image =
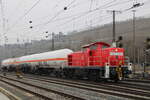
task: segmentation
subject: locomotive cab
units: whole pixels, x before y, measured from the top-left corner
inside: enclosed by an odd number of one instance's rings
[[[110,70],[110,78],[112,79],[116,79],[119,80],[117,79],[121,80],[123,78],[124,74],[124,69],[128,68],[126,66],[125,68],[124,57],[125,59],[124,54],[124,49],[122,48],[109,48],[105,49],[107,51],[107,55],[109,56],[106,57],[108,64],[109,62]]]
[[[100,77],[102,78],[106,78],[118,80],[119,79],[121,80],[124,74],[124,69],[128,68],[124,66],[124,49],[122,48],[111,48],[110,45],[107,44],[102,42],[97,42],[88,46],[83,47],[86,48],[87,48],[87,54],[89,54],[89,61],[88,65],[92,66],[93,67],[98,67],[103,70],[105,70],[101,73],[105,73]]]

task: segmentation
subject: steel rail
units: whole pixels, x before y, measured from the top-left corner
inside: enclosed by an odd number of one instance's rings
[[[98,86],[102,85],[106,85],[109,86],[110,85],[114,87],[120,87],[120,86],[125,88],[129,87],[128,88],[144,90],[150,91],[150,86],[138,84],[134,85],[135,84],[125,83],[121,82],[123,81],[116,83],[111,83],[109,82],[105,83],[101,82],[97,83],[98,82],[93,82],[89,81],[91,82],[84,80],[85,81],[81,80],[73,80],[71,79],[67,80],[69,79],[56,78],[58,79],[50,77],[46,77],[34,75],[30,75],[29,74],[29,78],[33,77],[34,78],[39,78],[40,77],[42,79],[48,80],[59,81],[63,83],[65,82],[69,83],[73,84],[71,83],[76,84],[77,84],[81,85],[79,84],[89,86],[94,85]],[[28,75],[25,75],[25,77],[28,76]]]
[[[133,79],[127,79],[124,81],[133,82],[137,82],[146,83],[150,83],[150,80],[145,80]]]
[[[55,81],[43,79],[35,78],[37,79],[29,77],[28,78],[28,79],[32,79],[46,82],[53,83],[55,84],[64,85],[77,88],[84,89],[97,92],[108,94],[122,97],[134,99],[144,99],[142,100],[146,99],[144,100],[148,99],[146,100],[150,99],[150,92],[138,91],[139,90],[128,89],[120,87],[115,88],[112,86],[99,84],[102,86],[96,86],[85,84],[75,82],[75,83],[68,82],[68,83],[64,81],[56,82],[56,79]],[[146,96],[147,96],[147,98],[143,97]],[[128,94],[130,93],[133,95]],[[105,91],[108,90],[110,91]],[[80,85],[82,86],[79,86]],[[94,88],[96,89],[93,89]],[[124,93],[121,93],[122,92]]]
[[[30,93],[42,98],[46,100],[54,100],[50,98],[42,95],[38,93],[32,91],[24,88],[21,86],[16,85],[6,81],[2,79],[0,79],[0,81],[1,81],[9,85],[19,89]]]
[[[51,92],[65,97],[72,98],[74,100],[86,100],[80,97],[75,96],[70,94],[63,93],[55,90],[49,89],[36,85],[29,83],[14,79],[3,76],[0,75],[0,77],[13,81],[21,83],[27,85],[37,88],[44,90],[48,92]],[[45,98],[47,99],[45,100],[54,100],[52,98],[46,97],[40,94],[34,93],[30,90],[24,88],[20,86],[18,86],[14,84],[8,82],[2,79],[0,79],[2,81],[11,85],[15,87],[17,87],[24,90],[37,95],[38,96]]]

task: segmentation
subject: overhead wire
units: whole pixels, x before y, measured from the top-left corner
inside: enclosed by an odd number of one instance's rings
[[[117,0],[114,0],[110,2],[101,6],[90,11],[84,12],[86,16],[86,13],[90,13],[98,10],[101,9],[106,6],[106,8],[116,5],[120,4],[121,3],[122,3],[122,2],[114,4],[110,5],[112,3]],[[55,17],[50,20],[44,23],[39,24],[35,25],[35,27],[43,25],[46,25],[52,22],[52,20],[56,17],[54,16]],[[126,2],[127,2],[131,1],[129,0],[127,1]],[[124,1],[123,4],[124,3],[125,3]],[[58,14],[60,14],[59,12]],[[76,0],[74,0],[74,1],[75,1]]]
[[[73,15],[60,18],[56,19],[51,21],[51,23],[59,21],[69,19],[67,18],[77,17],[81,15],[83,15],[89,12],[90,11],[85,11],[87,12],[81,12]],[[25,28],[21,28],[19,29],[23,29]],[[40,25],[39,23],[38,25]],[[36,26],[36,25],[35,24],[35,26]],[[18,27],[17,26],[17,28],[18,28]]]
[[[136,9],[137,7],[134,7],[135,4],[141,4],[138,6],[138,8],[144,6],[150,3],[150,0],[148,0],[145,2],[141,3],[137,3],[137,0],[132,0],[136,2],[133,2],[133,6],[132,7],[125,9],[122,11],[120,12],[125,12],[129,11],[133,9]]]
[[[127,1],[124,1],[124,2],[119,2],[119,3],[111,4],[111,3],[114,3],[114,1],[116,1],[116,0],[114,0],[106,4],[103,5],[90,11],[83,12],[83,14],[81,13],[81,15],[76,17],[76,18],[72,18],[71,20],[68,21],[67,22],[71,22],[71,21],[80,18],[80,17],[87,15],[88,13],[94,12],[94,11],[97,11],[97,10],[102,9],[102,8],[104,9],[105,7],[108,8],[112,6],[118,5],[118,4],[121,4],[121,3],[126,3],[126,2],[129,2],[130,0]],[[61,11],[59,12],[52,18],[47,22],[35,25],[33,27],[41,26],[41,25],[46,25],[53,22],[58,21],[59,19],[58,20],[57,19],[53,21],[53,19],[55,19],[61,13]],[[72,3],[75,2],[76,0],[74,0],[69,4],[69,7]],[[111,4],[111,5],[110,4]],[[104,8],[103,8],[104,7]],[[67,18],[67,17],[66,17]],[[63,19],[62,20],[63,20]],[[65,22],[66,23],[66,22]],[[61,25],[62,25],[62,24]]]
[[[9,30],[14,27],[14,26],[18,24],[18,22],[24,18],[36,5],[40,3],[39,2],[42,0],[38,0],[30,7],[32,8],[30,8],[20,17],[14,22],[16,23],[12,23],[14,24],[7,30]]]
[[[56,4],[53,6],[52,9],[55,9],[60,4],[60,1],[62,1],[62,0],[58,0],[58,2],[56,2]],[[45,17],[49,17],[49,15],[39,18],[35,20],[45,19]],[[18,27],[20,27],[20,26],[17,27],[17,30],[20,30],[20,29],[28,29],[28,28],[18,28]],[[33,19],[32,21],[34,21]],[[59,4],[58,3],[59,3]],[[61,20],[61,19],[60,19]],[[22,27],[22,26],[21,27]]]
[[[61,1],[62,2],[64,0],[58,0],[54,6],[53,5],[52,10],[57,8]],[[40,18],[38,18],[32,21],[37,21],[38,19],[38,21],[42,19],[42,20],[50,16],[51,13],[49,13],[49,14]]]
[[[81,15],[83,15],[89,12],[90,11],[85,11],[87,12],[82,12],[69,16],[56,19],[51,21],[51,23],[59,21],[66,20],[73,17],[77,17]],[[25,28],[24,26],[23,29],[21,25],[20,27],[22,28],[17,27],[17,30],[28,29],[29,29],[29,27]],[[35,27],[35,26],[34,25],[34,27]]]
[[[0,36],[3,36],[11,29],[16,25],[17,25],[20,20],[22,20],[22,18],[24,18],[36,5],[42,0],[37,0],[27,12],[25,12],[23,16],[22,16],[17,20],[16,20],[15,24],[14,22],[12,26],[7,28],[7,30],[4,30],[7,31]]]
[[[82,1],[79,2],[81,3],[75,3],[77,4],[70,3],[72,4],[68,7],[70,8],[74,8],[82,4],[82,3],[86,3]],[[34,22],[45,19],[51,16],[50,15],[50,14],[47,15],[40,18],[35,19]],[[54,9],[58,6],[58,4],[56,4],[57,6],[55,6],[51,9]],[[59,2],[63,0],[61,0],[56,3],[60,3],[59,4],[61,3]],[[75,2],[75,1],[74,0],[74,2]],[[58,18],[58,20],[59,20],[59,19]],[[55,7],[55,8],[54,8],[54,7]]]
[[[68,22],[71,22],[71,20],[70,20],[66,22],[64,22],[68,24]],[[62,24],[60,26],[64,24],[65,23]],[[108,5],[108,7],[109,7],[109,6]],[[80,16],[79,15],[79,17],[80,17]],[[109,18],[110,18],[110,17],[109,16]],[[76,17],[76,19],[77,19],[77,18]],[[66,25],[67,24],[65,24],[65,25]]]
[[[30,12],[41,0],[38,0],[26,13],[21,17],[19,18],[20,20]],[[56,13],[57,14],[53,16],[48,22],[44,23],[45,24],[50,23],[50,21],[54,19],[60,14],[64,11],[63,8],[62,10]],[[65,7],[68,7],[69,6],[77,0],[74,0]],[[15,24],[10,28],[12,28],[16,25],[19,20],[18,19],[16,23],[15,21]],[[9,28],[9,30],[10,30],[10,29]]]
[[[124,2],[119,2],[119,3],[111,4],[111,3],[114,3],[114,2],[109,2],[108,4],[103,5],[103,7],[109,8],[110,7],[114,6],[122,3],[129,2],[130,0],[127,1],[124,1]],[[48,22],[45,23],[45,25],[49,24],[50,23],[53,22],[54,19],[61,13],[61,11],[57,13],[56,15],[51,18]],[[78,16],[78,18],[77,17],[75,19],[77,19],[83,16],[82,15],[84,15],[85,14],[86,15],[86,13],[91,13],[91,12],[86,12],[84,14],[81,14],[81,16]],[[94,11],[96,11],[102,8],[100,7],[94,9],[92,11],[94,12]],[[67,22],[70,22],[71,20],[74,20],[74,18],[68,21]],[[44,25],[44,24],[40,24],[40,25]],[[116,1],[116,0],[113,0]],[[70,5],[72,5],[70,4]],[[75,0],[74,0],[75,1]],[[73,2],[73,1],[72,1]],[[111,5],[110,4],[111,4]],[[66,22],[65,23],[66,23]]]
[[[88,30],[87,28],[91,29],[91,27],[95,27],[98,26],[99,24],[97,24],[97,21],[95,21],[95,23],[92,23],[92,26],[91,25],[87,25],[86,27],[85,25],[80,25],[80,27],[82,26],[83,28],[81,28],[77,30],[85,29]],[[109,18],[112,18],[112,16],[100,16],[100,17],[103,17],[103,20],[99,22],[102,22],[107,20],[111,20]],[[95,25],[97,25],[95,26]],[[98,18],[97,18],[98,19]],[[57,26],[58,27],[58,26]],[[67,26],[66,27],[67,27]],[[85,26],[85,27],[84,26]],[[76,31],[76,30],[75,30]]]
[[[65,24],[66,23],[72,21],[70,20],[62,24],[60,24],[60,26]],[[79,19],[77,18],[72,18],[72,20]],[[82,16],[77,16],[79,17],[83,16],[81,15]],[[109,7],[109,6],[108,5],[108,7]],[[87,11],[87,13],[88,13],[88,12]],[[86,13],[85,12],[85,14],[86,14]]]
[[[63,9],[61,10],[49,20],[46,22],[42,24],[45,25],[51,23],[51,21],[57,17],[58,16],[66,10]],[[68,10],[68,7],[76,1],[77,0],[74,0],[66,6]]]
[[[51,20],[52,23],[54,20]],[[130,1],[131,0],[129,0],[129,1]],[[54,17],[54,19],[55,19],[55,18]]]
[[[45,28],[44,27],[48,24],[51,23],[52,19],[53,20],[58,16],[66,10],[62,9],[54,15],[51,19],[44,23],[36,25],[34,25],[34,27],[42,25],[44,25],[38,29],[40,30]],[[66,6],[64,6],[68,8],[66,9],[69,9],[69,6],[75,2],[77,0],[74,0]]]
[[[97,10],[102,9],[102,8],[105,9],[105,8],[108,8],[115,5],[109,5],[108,7],[107,5],[102,6],[98,8],[96,8],[92,10],[90,10],[86,12],[79,16],[78,16],[76,18],[73,18],[61,24],[59,26],[66,24],[65,25],[73,21],[74,20],[82,17],[90,13],[94,12],[94,11],[97,11]],[[128,0],[128,3],[130,0]],[[125,3],[125,2],[124,2]],[[109,3],[110,4],[110,3]],[[120,3],[119,3],[120,4]],[[106,7],[105,6],[106,6]],[[104,8],[103,7],[104,7]]]
[[[108,8],[114,6],[114,4],[110,5],[108,5],[114,2],[109,2],[111,3],[108,3],[104,5],[99,7],[92,10],[90,10],[86,12],[83,13],[83,15],[89,13],[91,13],[98,10]],[[127,2],[131,1],[129,0],[127,1],[125,2]],[[120,4],[122,3],[117,3]],[[115,1],[117,0],[113,0]],[[124,1],[123,3],[125,3]],[[116,5],[116,4],[115,3],[115,5]]]
[[[49,23],[58,16],[66,10],[62,9],[54,15],[50,20],[43,24],[48,24]],[[67,8],[68,10],[70,5],[71,6],[76,0],[73,0],[66,6]],[[39,29],[40,30],[42,27]],[[35,27],[34,25],[33,27]]]
[[[45,25],[54,21],[51,21],[56,18],[63,10],[62,10],[59,12],[52,18],[48,21],[47,22],[35,25],[34,27],[38,26]],[[114,2],[115,1],[117,0],[114,0],[102,6],[106,6]],[[70,4],[66,5],[69,6],[75,2],[77,0],[73,0]],[[82,12],[85,13],[87,12]],[[58,18],[58,20],[59,20],[59,19]],[[56,21],[57,21],[57,20],[56,19]]]

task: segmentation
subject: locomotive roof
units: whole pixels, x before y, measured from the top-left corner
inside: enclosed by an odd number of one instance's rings
[[[82,48],[87,48],[93,45],[98,45],[96,44],[104,45],[110,47],[110,45],[104,42],[97,42],[93,43],[82,46]]]

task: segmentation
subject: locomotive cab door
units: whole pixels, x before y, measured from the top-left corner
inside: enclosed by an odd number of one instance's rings
[[[89,65],[92,66],[96,66],[96,53],[98,45],[96,44],[97,45],[93,45],[88,48],[90,49],[88,53],[89,59]]]

